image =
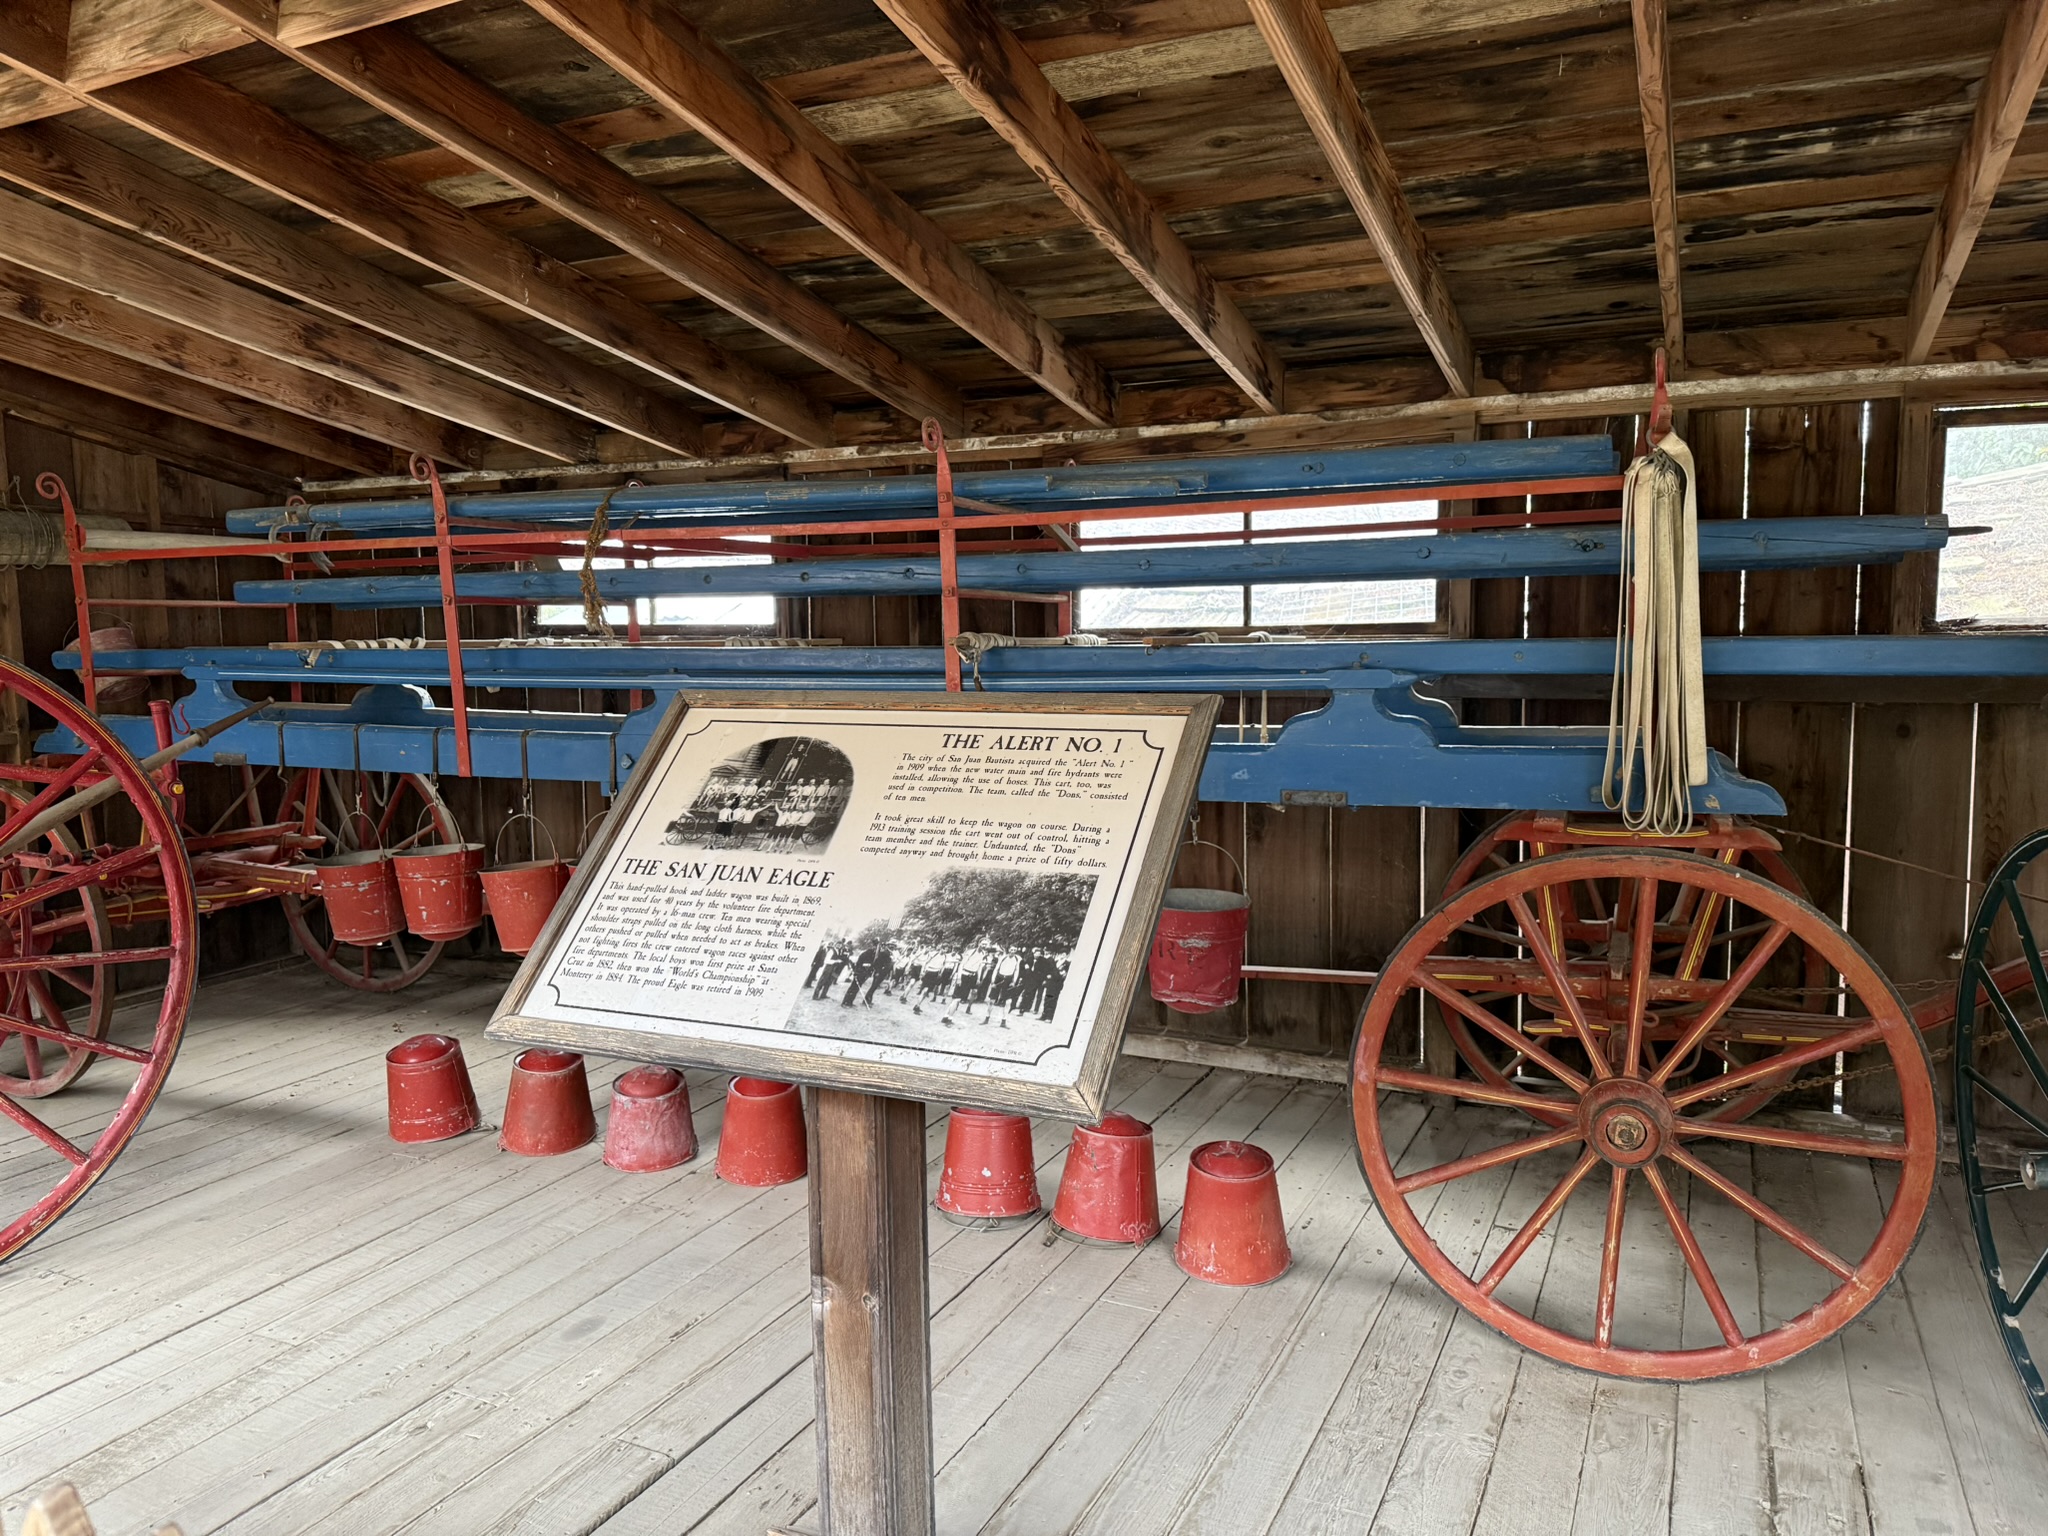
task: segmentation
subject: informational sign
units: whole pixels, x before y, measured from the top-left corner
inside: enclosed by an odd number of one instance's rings
[[[491,1024],[494,1036],[894,1095],[1076,1116],[1097,1115],[1217,710],[1214,697],[838,694],[682,696],[641,760]]]

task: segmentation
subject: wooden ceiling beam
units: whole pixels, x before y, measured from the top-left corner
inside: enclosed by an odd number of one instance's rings
[[[1316,139],[1452,392],[1460,397],[1476,394],[1480,380],[1473,346],[1451,296],[1441,268],[1409,206],[1396,173],[1316,0],[1248,0],[1252,15]]]
[[[0,177],[320,310],[676,454],[695,455],[702,447],[701,423],[693,413],[638,383],[434,294],[337,248],[332,240],[289,226],[62,123],[38,123],[0,133]]]
[[[559,262],[295,123],[280,113],[188,67],[161,72],[78,97],[88,105],[542,320],[588,343],[808,444],[829,443],[829,418],[798,388]]]
[[[1642,115],[1663,344],[1672,367],[1682,367],[1685,359],[1684,320],[1681,281],[1680,232],[1672,123],[1667,0],[1631,0],[1638,96]]]
[[[877,0],[881,9],[1076,216],[1260,409],[1275,413],[1283,408],[1284,366],[1133,178],[1052,85],[1020,41],[981,0]]]
[[[976,262],[933,223],[683,17],[669,0],[527,0],[530,6],[677,117],[700,132],[1008,363],[1094,423],[1108,422],[1113,413],[1112,390],[1104,370]]]
[[[376,474],[403,468],[399,455],[389,448],[173,372],[135,364],[128,359],[84,344],[62,331],[25,323],[7,323],[0,314],[0,358],[140,406],[156,409],[193,423],[322,464],[334,464]],[[93,418],[80,416],[69,429],[82,430]]]
[[[122,384],[125,393],[116,395],[100,384],[86,385],[19,359],[20,341],[42,342],[46,339],[16,327],[0,324],[0,410],[118,451],[147,455],[214,478],[281,497],[293,491],[301,480],[330,473],[331,460],[312,457],[206,424],[183,411],[135,399],[137,378],[183,390],[197,390],[153,371],[129,368],[103,355],[62,348],[57,363],[77,372],[78,357],[95,358],[105,380]],[[187,401],[188,409],[206,409]]]
[[[2048,69],[2048,0],[2014,0],[1979,94],[1971,124],[1938,209],[1909,299],[1906,361],[1914,364],[1928,358],[1946,311]]]
[[[303,417],[322,426],[455,465],[481,465],[487,439],[470,430],[277,361],[242,346],[200,334],[156,316],[0,260],[0,317],[39,329],[72,344],[110,352],[133,363],[174,373],[235,395]]]
[[[591,455],[595,435],[584,422],[374,336],[247,288],[204,266],[13,193],[0,190],[0,259],[374,395],[565,462],[580,462]]]
[[[526,115],[509,101],[399,28],[380,28],[325,43],[282,49],[306,67],[487,171],[878,398],[916,418],[937,417],[950,432],[959,428],[962,410],[958,389],[843,315],[752,252],[734,244],[594,151]]]

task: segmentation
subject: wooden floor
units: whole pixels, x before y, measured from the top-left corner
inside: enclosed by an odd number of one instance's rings
[[[480,1038],[502,978],[440,974],[396,999],[365,999],[295,970],[234,977],[207,987],[170,1086],[136,1144],[80,1208],[0,1274],[0,1515],[16,1530],[28,1496],[61,1477],[80,1485],[105,1536],[172,1519],[202,1533],[747,1533],[805,1518],[815,1492],[803,1185],[757,1193],[716,1181],[707,1156],[675,1174],[630,1177],[603,1168],[596,1148],[541,1162],[500,1154],[489,1135],[407,1150],[384,1138],[381,1051],[429,1026],[462,1036],[487,1113],[502,1099],[508,1053]],[[2048,1456],[1992,1333],[1949,1177],[1907,1279],[1847,1332],[1782,1369],[1686,1388],[1607,1381],[1528,1357],[1457,1313],[1403,1260],[1364,1193],[1337,1087],[1127,1060],[1116,1096],[1156,1127],[1169,1228],[1190,1147],[1214,1137],[1252,1138],[1276,1155],[1297,1263],[1272,1287],[1234,1292],[1185,1280],[1162,1241],[1138,1252],[1069,1246],[1038,1225],[994,1233],[931,1227],[940,1527],[1024,1536],[1214,1532],[1847,1533],[2048,1533]],[[699,1134],[716,1138],[722,1080],[695,1081]],[[1038,1142],[1049,1199],[1066,1136],[1047,1124]]]

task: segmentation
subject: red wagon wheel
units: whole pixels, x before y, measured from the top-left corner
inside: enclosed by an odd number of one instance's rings
[[[6,978],[0,1037],[11,1037],[25,1078],[70,1073],[74,1056],[105,1058],[105,1065],[59,1100],[0,1084],[0,1208],[23,1211],[0,1228],[0,1260],[19,1250],[85,1194],[135,1134],[170,1070],[190,1004],[196,963],[196,905],[181,836],[154,783],[113,735],[76,701],[20,666],[0,659],[0,688],[72,733],[84,746],[82,755],[54,767],[0,765],[8,795],[0,828],[0,977]],[[84,892],[146,891],[160,915],[154,942],[114,946],[105,929],[77,919]],[[163,987],[153,1002],[93,1034],[83,998],[110,998],[119,967],[158,971]],[[29,822],[79,790],[110,779],[119,785],[119,797],[64,817],[53,836],[24,837]]]
[[[1899,996],[1857,944],[1815,908],[1761,878],[1712,860],[1654,850],[1565,853],[1512,866],[1443,901],[1412,930],[1382,971],[1362,1017],[1353,1063],[1353,1107],[1362,1165],[1388,1224],[1416,1264],[1466,1310],[1519,1343],[1561,1362],[1614,1375],[1679,1381],[1741,1373],[1782,1361],[1836,1332],[1875,1299],[1910,1254],[1931,1194],[1938,1150],[1938,1117],[1925,1049]],[[1904,1139],[1896,1143],[1710,1118],[1704,1111],[1746,1088],[1808,1070],[1830,1073],[1835,1055],[1879,1046],[1887,1051],[1903,1103]],[[1734,1154],[1757,1160],[1803,1154],[1871,1177],[1882,1216],[1841,1255],[1729,1170]],[[1388,1056],[1389,1025],[1409,1019],[1425,995],[1521,1054],[1525,1077],[1509,1087],[1424,1073]],[[1739,904],[1762,918],[1727,980],[1677,975],[1671,944],[1637,941],[1675,892]],[[1756,985],[1773,955],[1794,939],[1820,954],[1845,983],[1846,1017],[1788,1010]],[[1416,1094],[1457,1129],[1458,1156],[1401,1167],[1382,1133],[1387,1090]],[[1601,954],[1564,954],[1551,920],[1557,894],[1585,881],[1609,882],[1618,894]],[[1681,1259],[1719,1342],[1688,1341],[1673,1293],[1616,1321],[1630,1285]],[[1798,1257],[1799,1284],[1730,1292],[1715,1263],[1757,1262],[1758,1244],[1782,1242]],[[1676,1074],[1706,1039],[1766,1046],[1760,1060],[1705,1080],[1682,1082]],[[1491,960],[1444,953],[1452,936],[1475,922],[1520,936],[1526,956]],[[1474,1250],[1472,1201],[1490,1199],[1504,1242]],[[1657,1221],[1678,1252],[1650,1240]],[[1600,1258],[1577,1273],[1578,1255],[1595,1248]]]
[[[93,1040],[105,1039],[114,1010],[115,985],[105,965],[58,966],[44,973],[22,971],[0,974],[0,1017],[22,1017]],[[60,957],[68,953],[105,951],[111,943],[112,928],[104,894],[96,884],[52,893],[12,907],[0,933],[0,955]],[[73,1084],[96,1057],[85,1045],[66,1045],[23,1033],[9,1033],[0,1025],[0,1092],[19,1099],[48,1097]],[[40,851],[63,866],[82,856],[76,839],[61,826],[42,834]],[[0,862],[0,902],[7,902],[30,890],[33,871],[16,861]],[[11,820],[20,814],[28,799],[0,783],[0,816]]]
[[[1495,821],[1466,849],[1446,879],[1441,898],[1449,898],[1486,875],[1513,867],[1519,858],[1542,857],[1589,846],[1688,852],[1668,839],[1634,838],[1617,818],[1589,817],[1558,825],[1554,840],[1533,838],[1532,816],[1514,812]],[[1657,920],[1665,940],[1688,946],[1673,965],[1691,976],[1729,975],[1734,951],[1761,930],[1758,918],[1710,897],[1699,901],[1683,888],[1672,892]],[[1794,940],[1782,946],[1770,969],[1782,986],[1782,1005],[1814,1013],[1831,1012],[1841,994],[1823,957]],[[1593,881],[1551,893],[1546,899],[1556,914],[1559,940],[1567,952],[1578,954],[1607,943],[1606,914],[1613,895]],[[1475,1030],[1457,1013],[1437,1008],[1436,1015],[1462,1061],[1484,1082],[1507,1088],[1521,1058]],[[1716,858],[1759,874],[1803,901],[1808,896],[1802,881],[1779,847],[1760,839],[1715,854]],[[1708,1038],[1681,1074],[1690,1080],[1739,1068],[1757,1059],[1757,1048]],[[1782,1080],[1761,1082],[1753,1092],[1714,1104],[1712,1118],[1743,1121],[1769,1104],[1785,1086]],[[1511,952],[1520,949],[1514,936],[1475,932],[1479,951]]]
[[[390,851],[462,841],[457,823],[431,780],[417,774],[311,769],[298,772],[288,783],[277,819],[325,841],[316,858],[380,848]],[[400,934],[378,944],[358,946],[336,939],[317,895],[285,895],[280,899],[287,922],[299,947],[328,975],[350,987],[371,992],[395,992],[422,978],[438,960],[445,945]]]

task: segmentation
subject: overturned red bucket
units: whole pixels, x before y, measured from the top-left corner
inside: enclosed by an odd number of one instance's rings
[[[1041,1210],[1030,1121],[1021,1114],[956,1107],[949,1116],[945,1158],[934,1204],[943,1214],[963,1224],[992,1225],[1030,1218]]]
[[[522,1051],[514,1060],[500,1135],[500,1147],[523,1156],[555,1156],[586,1145],[595,1137],[596,1127],[583,1056],[567,1051],[539,1048]]]
[[[391,855],[397,875],[407,928],[416,936],[436,943],[462,937],[478,926],[482,917],[482,890],[478,877],[486,854],[482,843],[432,844]]]
[[[405,931],[406,921],[399,886],[388,855],[379,848],[310,861],[316,871],[317,886],[333,936],[341,942],[363,947],[382,943]]]
[[[728,1090],[715,1167],[721,1180],[745,1186],[772,1187],[804,1178],[808,1170],[806,1137],[801,1095],[793,1083],[738,1076]]]
[[[643,1065],[625,1072],[614,1080],[603,1161],[612,1168],[630,1172],[656,1172],[682,1165],[696,1156],[698,1147],[690,1110],[687,1084],[682,1073],[665,1066]]]
[[[1191,1156],[1175,1257],[1178,1266],[1194,1278],[1232,1287],[1266,1284],[1283,1274],[1291,1261],[1272,1156],[1259,1147],[1239,1141],[1218,1141],[1199,1146]]]
[[[446,1035],[426,1034],[410,1038],[386,1052],[389,1133],[395,1142],[422,1143],[452,1138],[476,1128],[481,1116],[459,1041]]]
[[[1110,1244],[1143,1244],[1161,1231],[1157,1191],[1155,1153],[1151,1126],[1127,1114],[1113,1113],[1096,1125],[1075,1127],[1051,1219],[1060,1234],[1079,1241]]]
[[[1197,888],[1172,888],[1166,894],[1148,959],[1149,986],[1154,999],[1182,1012],[1201,1013],[1227,1008],[1237,1001],[1241,991],[1249,913],[1249,898],[1231,891]]]

